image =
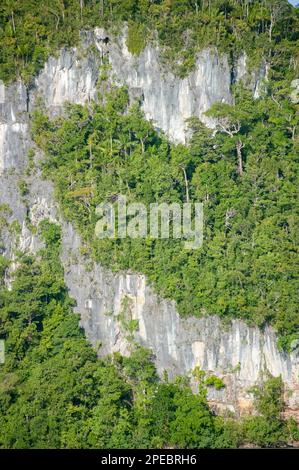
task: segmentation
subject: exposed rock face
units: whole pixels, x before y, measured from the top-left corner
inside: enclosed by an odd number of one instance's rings
[[[105,42],[106,33],[100,29],[95,29],[95,36],[96,44],[102,55],[109,55],[109,61],[118,83],[127,85],[132,95],[141,99],[146,118],[153,120],[157,127],[163,130],[173,141],[184,142],[185,138],[185,120],[192,116],[196,116],[211,127],[215,123],[204,114],[216,100],[231,103],[232,99],[230,88],[231,82],[231,72],[226,55],[219,56],[216,50],[204,50],[198,55],[195,69],[185,78],[180,80],[171,73],[164,70],[159,62],[159,51],[149,44],[137,57],[130,54],[127,48],[125,35],[121,36],[117,42]]]
[[[156,365],[161,376],[165,370],[170,377],[189,374],[197,366],[204,370],[218,375],[223,378],[227,386],[220,391],[209,390],[209,399],[218,406],[222,405],[235,412],[248,411],[252,405],[252,399],[247,389],[264,377],[267,371],[276,376],[281,376],[293,393],[289,400],[289,404],[298,403],[299,397],[298,377],[299,367],[299,358],[295,353],[291,355],[279,352],[276,345],[276,337],[272,329],[268,327],[263,332],[256,328],[252,328],[235,319],[230,326],[224,327],[216,315],[198,319],[193,317],[181,318],[177,313],[175,303],[159,298],[147,284],[144,275],[125,273],[113,275],[99,265],[95,264],[90,265],[80,253],[81,240],[70,225],[65,225],[63,231],[63,242],[64,250],[62,258],[65,269],[65,278],[71,294],[77,301],[77,308],[81,315],[81,323],[89,339],[101,355],[117,351],[126,354],[130,351],[132,339],[152,350],[156,357]],[[136,332],[130,331],[130,320],[137,320]]]
[[[88,49],[84,51],[76,48],[68,50],[64,48],[57,57],[50,57],[43,70],[37,78],[35,82],[35,86],[38,92],[37,95],[41,98],[45,105],[52,113],[59,112],[64,104],[68,102],[75,102],[79,104],[83,104],[95,98],[96,92],[96,86],[99,73],[100,61],[100,57],[89,51],[90,47],[90,43],[84,45]]]
[[[291,82],[291,87],[292,91],[290,96],[292,101],[294,104],[298,104],[299,102],[299,78],[295,79]]]
[[[24,155],[26,155],[27,147],[28,126],[27,105],[27,94],[25,86],[20,82],[16,84],[6,87],[0,81],[0,175],[5,169],[12,168],[19,168],[24,165]]]
[[[233,81],[235,82],[242,81],[246,86],[252,90],[253,96],[256,99],[260,97],[262,93],[265,89],[265,83],[268,79],[269,65],[264,59],[259,67],[255,70],[248,72],[248,57],[244,51],[237,59],[235,68],[233,71]]]
[[[254,96],[258,97],[266,71],[266,65],[262,64],[258,71],[247,76],[246,54],[242,54],[237,61],[236,68],[230,66],[226,55],[219,55],[216,49],[205,49],[198,55],[195,69],[185,79],[180,79],[163,67],[159,60],[159,49],[150,44],[137,56],[131,55],[127,49],[125,33],[111,41],[103,29],[96,28],[93,33],[87,33],[83,36],[81,49],[62,50],[58,57],[50,58],[36,81],[36,86],[42,99],[52,114],[58,111],[65,102],[83,103],[94,98],[97,92],[97,82],[100,63],[108,60],[111,68],[110,73],[111,79],[120,85],[126,85],[129,89],[131,100],[137,99],[141,102],[146,118],[153,121],[156,127],[162,130],[175,142],[185,142],[186,136],[186,120],[192,116],[196,116],[210,127],[214,127],[215,122],[204,114],[214,102],[219,101],[229,103],[233,101],[231,90],[232,81],[246,80],[253,91]],[[95,47],[100,54],[94,53]]]
[[[38,96],[42,98],[51,113],[59,112],[65,101],[82,103],[96,96],[98,69],[101,59],[88,50],[83,57],[80,51],[74,49],[70,51],[63,50],[57,58],[51,58],[36,81],[36,89],[28,97],[23,84],[17,84],[7,87],[0,85],[0,174],[0,204],[7,204],[13,209],[8,221],[18,220],[21,230],[19,235],[13,239],[7,230],[2,233],[2,250],[12,257],[16,242],[23,251],[36,251],[41,245],[36,235],[32,234],[26,225],[26,216],[35,227],[44,218],[61,222],[63,235],[61,259],[65,268],[65,279],[71,295],[76,301],[82,324],[90,341],[100,354],[108,354],[115,351],[128,354],[134,340],[153,350],[159,374],[166,370],[170,377],[188,374],[196,366],[222,377],[227,387],[219,391],[209,390],[209,401],[217,407],[237,412],[250,411],[252,404],[252,398],[247,390],[268,371],[274,375],[281,375],[292,394],[286,396],[289,414],[296,415],[299,401],[299,386],[298,382],[299,364],[298,349],[289,355],[278,351],[274,331],[267,327],[264,332],[236,320],[231,325],[224,327],[216,316],[198,319],[194,317],[182,318],[178,315],[174,302],[160,299],[147,284],[145,277],[138,274],[125,273],[113,274],[99,265],[92,263],[80,253],[81,240],[71,225],[64,222],[59,215],[54,201],[52,185],[41,178],[39,172],[29,178],[22,172],[26,164],[26,156],[30,147],[28,103],[31,110]],[[246,75],[246,59],[240,58],[234,75],[225,57],[220,58],[215,51],[203,51],[198,58],[196,70],[186,79],[178,80],[160,68],[157,51],[149,46],[136,58],[129,55],[122,38],[119,45],[103,41],[102,32],[97,30],[85,44],[95,43],[103,55],[109,52],[112,69],[118,76],[118,80],[129,85],[131,95],[142,97],[144,110],[147,116],[174,139],[184,140],[184,119],[193,114],[203,118],[203,112],[216,100],[231,102],[230,86],[232,77],[242,80]],[[28,182],[29,194],[22,198],[18,190],[17,173]],[[134,329],[130,320],[136,320]]]

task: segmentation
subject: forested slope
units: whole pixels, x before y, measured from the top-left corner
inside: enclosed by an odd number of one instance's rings
[[[298,11],[283,0],[248,1],[126,0],[58,0],[41,2],[36,0],[2,0],[0,7],[0,79],[7,83],[23,79],[29,92],[34,86],[34,79],[49,56],[64,46],[72,47],[79,43],[80,31],[101,25],[117,36],[125,22],[128,28],[127,45],[131,54],[138,54],[149,42],[158,43],[163,65],[182,78],[195,66],[196,53],[209,46],[227,54],[232,64],[241,53],[247,53],[249,72],[266,62],[268,71],[265,86],[256,100],[242,82],[232,85],[234,104],[215,103],[207,113],[219,122],[215,133],[193,117],[186,124],[189,128],[187,144],[176,145],[146,120],[139,102],[131,103],[127,88],[112,85],[107,79],[108,64],[104,63],[100,71],[98,99],[85,105],[67,105],[63,114],[51,119],[38,99],[31,115],[31,132],[36,148],[29,151],[27,176],[37,172],[35,152],[41,150],[44,157],[41,165],[44,176],[54,182],[57,200],[66,220],[72,222],[82,237],[84,246],[93,259],[115,271],[128,270],[144,273],[161,296],[175,300],[181,316],[219,315],[224,322],[237,318],[262,328],[269,323],[278,334],[279,347],[289,352],[296,349],[299,323],[297,302],[298,292],[298,103],[292,82],[298,75]],[[61,244],[59,227],[46,221],[39,228],[39,235],[45,242],[45,249],[34,255],[15,253],[15,273],[11,269],[11,261],[0,255],[0,338],[5,340],[6,362],[0,366],[0,448],[52,447],[98,448],[179,447],[232,447],[252,443],[259,446],[281,446],[299,439],[295,421],[282,419],[284,386],[281,379],[270,377],[263,387],[252,390],[258,415],[237,420],[216,416],[209,408],[206,396],[207,387],[223,387],[221,379],[196,369],[192,372],[197,382],[199,394],[193,395],[186,377],[179,377],[172,383],[158,377],[151,353],[133,343],[131,357],[113,356],[100,360],[86,340],[64,282],[59,256]],[[204,204],[204,244],[199,250],[184,250],[180,240],[132,239],[100,240],[95,237],[96,207],[98,203],[116,201],[119,194],[127,195],[128,202],[184,202],[188,199]],[[5,227],[9,206],[0,208],[0,231]],[[28,189],[25,181],[19,181],[19,192],[25,199]],[[11,290],[7,287],[8,273],[13,279]]]
[[[298,328],[297,294],[298,284],[296,247],[298,216],[296,211],[298,178],[296,168],[298,141],[293,131],[297,126],[296,108],[287,95],[277,104],[271,97],[265,96],[253,102],[249,92],[239,88],[234,106],[216,104],[209,112],[226,122],[227,129],[236,125],[240,126],[239,133],[232,135],[220,131],[215,135],[196,120],[191,120],[192,137],[188,146],[170,144],[163,135],[159,135],[143,117],[138,105],[131,107],[128,113],[124,113],[128,106],[128,95],[124,89],[116,89],[105,97],[105,104],[89,107],[75,106],[68,108],[68,116],[51,121],[41,112],[37,112],[34,119],[33,132],[36,142],[48,156],[45,164],[46,174],[55,181],[58,196],[66,217],[74,222],[93,251],[94,258],[115,270],[130,269],[147,274],[162,296],[176,300],[180,313],[186,315],[219,314],[223,319],[240,318],[262,327],[270,322],[280,335],[280,345],[287,349],[297,336]],[[182,240],[156,240],[149,236],[143,239],[96,239],[94,232],[97,219],[95,208],[102,201],[109,201],[118,194],[125,194],[130,202],[144,202],[148,207],[151,202],[186,202],[186,191],[183,167],[189,182],[189,197],[204,204],[204,244],[199,250],[182,250]],[[241,174],[235,145],[242,141],[242,172]]]
[[[131,358],[125,358],[117,354],[104,360],[99,360],[78,325],[78,317],[72,312],[72,304],[63,281],[63,271],[59,263],[60,227],[45,221],[40,226],[40,236],[46,241],[46,246],[36,257],[23,255],[19,259],[12,289],[4,288],[3,277],[6,261],[1,256],[0,301],[0,335],[6,344],[6,360],[0,371],[0,448],[148,448],[170,446],[185,448],[218,448],[235,447],[243,443],[253,443],[266,446],[279,445],[298,439],[295,421],[284,422],[281,418],[283,385],[280,378],[270,378],[263,390],[259,388],[253,390],[260,416],[247,418],[239,423],[233,420],[215,416],[209,409],[206,398],[206,386],[219,386],[219,379],[207,378],[201,370],[195,370],[199,393],[195,396],[189,388],[187,378],[178,377],[174,384],[158,379],[150,352],[139,347],[132,348]]]

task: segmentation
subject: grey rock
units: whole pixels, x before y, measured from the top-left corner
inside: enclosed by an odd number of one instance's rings
[[[29,150],[27,145],[28,141],[27,137],[28,133],[28,118],[27,109],[28,103],[26,87],[20,82],[7,87],[0,80],[0,174],[10,168],[23,168],[26,161],[26,152]]]
[[[299,395],[298,383],[299,363],[299,355],[294,353],[289,355],[278,350],[276,336],[272,328],[267,327],[262,331],[256,327],[250,327],[237,319],[224,328],[218,316],[181,318],[177,312],[175,303],[159,297],[146,282],[146,278],[141,274],[121,273],[113,275],[99,264],[91,263],[80,254],[81,240],[70,225],[64,225],[64,237],[62,258],[65,268],[65,278],[71,294],[77,301],[77,309],[81,316],[81,323],[89,339],[100,355],[105,355],[115,352],[129,354],[134,340],[153,351],[158,371],[161,377],[165,370],[171,380],[178,375],[190,375],[194,389],[196,385],[191,373],[197,366],[206,371],[222,377],[227,386],[220,392],[210,389],[209,398],[217,404],[229,405],[239,412],[246,412],[252,405],[252,396],[248,393],[248,389],[266,377],[268,372],[275,376],[281,375],[287,386],[293,393],[289,399],[298,405]],[[138,320],[138,329],[132,336],[123,323],[123,316],[128,320]]]
[[[116,42],[112,41],[105,45],[103,38],[108,35],[101,29],[95,29],[95,42],[102,55],[108,54],[113,73],[118,83],[125,85],[134,92],[134,97],[140,96],[144,112],[147,119],[152,119],[156,126],[164,131],[175,142],[185,142],[185,120],[195,115],[212,128],[215,123],[204,114],[216,100],[231,103],[232,99],[230,90],[231,80],[230,69],[226,55],[220,56],[215,49],[207,49],[198,54],[195,70],[183,79],[179,79],[161,66],[159,59],[159,50],[151,45],[146,47],[139,56],[132,56],[127,49],[125,33],[119,37]]]
[[[225,56],[221,56],[213,49],[203,51],[198,57],[196,68],[186,79],[180,80],[162,68],[159,61],[159,50],[149,45],[139,57],[132,57],[126,49],[124,38],[106,43],[103,39],[103,31],[97,30],[85,36],[81,49],[62,50],[58,56],[50,58],[39,76],[29,97],[21,82],[8,87],[0,86],[0,203],[9,204],[13,212],[8,221],[18,220],[22,231],[14,241],[8,231],[1,234],[5,252],[13,259],[15,248],[36,252],[43,244],[26,226],[26,217],[37,227],[40,221],[46,218],[61,224],[63,233],[61,258],[65,272],[65,280],[71,295],[75,300],[87,337],[100,355],[107,355],[117,351],[129,355],[135,341],[152,350],[158,371],[162,376],[165,370],[171,379],[179,374],[188,375],[197,365],[208,373],[223,377],[226,387],[220,390],[209,389],[209,402],[219,410],[239,413],[251,411],[252,397],[247,389],[264,378],[267,371],[276,376],[281,375],[290,393],[286,394],[287,404],[293,415],[298,415],[299,390],[298,377],[299,368],[298,347],[289,355],[278,350],[274,331],[268,326],[263,332],[236,319],[225,327],[217,316],[195,317],[182,318],[178,315],[175,303],[159,297],[148,284],[144,275],[126,272],[115,274],[81,254],[82,241],[71,224],[66,223],[61,216],[54,200],[52,184],[43,180],[39,171],[29,177],[24,174],[28,149],[34,144],[30,141],[28,109],[33,110],[40,97],[51,115],[62,111],[65,102],[82,103],[96,97],[98,71],[103,59],[108,56],[117,81],[129,85],[132,100],[135,96],[142,98],[144,111],[148,119],[152,120],[174,140],[185,141],[185,119],[194,114],[213,126],[213,122],[207,121],[204,112],[216,100],[232,102],[230,90],[231,80],[246,80],[246,56],[241,56],[233,73]],[[18,190],[18,177],[26,179],[30,194],[23,199]],[[136,320],[137,331],[129,331],[128,324],[129,320]],[[253,80],[252,89],[255,93],[257,80]],[[192,387],[196,390],[196,380],[192,377]],[[99,54],[94,54],[93,45],[97,47]]]
[[[292,79],[291,85],[292,91],[290,96],[292,103],[297,104],[299,103],[299,79],[294,79],[293,81]]]
[[[68,102],[80,104],[83,104],[95,98],[97,90],[96,86],[98,78],[100,62],[100,58],[90,50],[91,45],[85,41],[83,41],[81,48],[66,49],[62,49],[57,57],[50,57],[46,63],[44,68],[35,81],[35,92],[32,97],[31,104],[33,107],[37,97],[40,98],[52,115],[60,112],[62,107]]]

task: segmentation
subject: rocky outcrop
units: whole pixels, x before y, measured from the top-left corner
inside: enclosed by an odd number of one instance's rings
[[[31,106],[34,105],[36,97],[40,98],[42,102],[51,113],[60,112],[62,107],[68,102],[75,102],[78,104],[83,104],[95,98],[97,90],[97,84],[101,59],[99,55],[94,53],[91,48],[91,42],[85,41],[80,48],[66,49],[62,49],[57,57],[50,57],[42,71],[35,81],[35,92],[32,97]]]
[[[76,301],[82,324],[87,336],[100,355],[109,354],[113,352],[129,353],[135,341],[151,349],[154,354],[158,370],[161,375],[166,371],[169,377],[189,374],[197,366],[222,378],[226,386],[218,391],[211,389],[209,395],[210,402],[219,409],[241,412],[250,411],[253,399],[247,389],[257,381],[261,380],[268,370],[272,375],[282,375],[289,392],[286,396],[289,413],[296,415],[299,399],[298,375],[299,371],[298,349],[291,354],[282,353],[277,349],[275,333],[268,327],[263,331],[235,320],[229,325],[224,326],[216,316],[201,318],[181,318],[177,313],[175,303],[158,297],[141,274],[125,273],[114,274],[82,255],[80,238],[72,226],[61,219],[54,201],[52,184],[42,179],[39,171],[28,177],[24,172],[28,150],[32,145],[29,134],[29,113],[40,99],[51,113],[61,112],[64,101],[82,103],[96,97],[98,70],[104,56],[109,56],[112,72],[117,75],[117,80],[129,86],[131,96],[141,98],[146,116],[175,140],[185,140],[184,119],[194,114],[204,119],[204,111],[216,100],[231,102],[232,98],[230,91],[231,80],[243,79],[246,75],[246,58],[240,58],[235,71],[231,70],[226,57],[221,57],[213,50],[203,51],[198,57],[196,69],[186,79],[180,80],[160,67],[158,51],[149,45],[139,57],[133,57],[127,52],[123,37],[117,42],[107,41],[99,29],[93,34],[89,34],[80,49],[64,50],[57,57],[49,59],[29,95],[21,82],[7,87],[0,85],[0,204],[10,205],[12,213],[8,215],[8,223],[18,220],[20,232],[13,238],[9,230],[2,230],[2,250],[13,258],[16,245],[24,251],[36,251],[41,245],[38,237],[29,230],[27,220],[35,226],[45,218],[61,223],[63,236],[61,257],[65,270],[65,280],[71,295]],[[22,196],[18,188],[18,177],[26,180],[29,190],[28,194]],[[97,47],[99,53],[95,53],[93,46]]]
[[[281,376],[293,394],[287,398],[290,407],[299,401],[298,375],[299,371],[299,357],[295,352],[290,355],[278,351],[275,334],[269,326],[263,331],[249,326],[236,319],[229,325],[224,326],[218,317],[212,316],[201,318],[182,318],[177,313],[175,303],[158,297],[147,283],[144,275],[127,273],[112,274],[100,265],[91,263],[80,254],[81,240],[70,225],[65,225],[63,231],[63,251],[62,258],[65,269],[65,277],[71,296],[77,300],[77,308],[81,315],[81,323],[89,339],[100,354],[109,354],[113,352],[129,353],[134,340],[152,350],[155,356],[157,368],[162,377],[165,371],[171,379],[178,375],[190,375],[196,366],[206,371],[217,375],[223,379],[226,386],[220,391],[209,389],[209,399],[218,407],[226,408],[234,412],[248,412],[252,405],[252,397],[248,390],[255,383],[266,377],[268,372],[275,376]]]
[[[291,100],[294,104],[298,104],[299,102],[299,78],[295,79],[291,82],[291,94],[290,96]]]
[[[35,84],[39,96],[51,113],[55,113],[67,102],[85,103],[96,97],[98,89],[99,68],[101,63],[109,64],[110,69],[106,71],[117,85],[127,85],[132,102],[136,99],[140,102],[147,119],[152,120],[157,129],[163,130],[172,141],[179,142],[185,142],[186,136],[186,120],[195,115],[209,127],[215,127],[215,121],[204,114],[216,101],[232,103],[231,84],[240,80],[246,81],[248,86],[252,89],[254,96],[258,98],[267,69],[265,63],[255,72],[248,74],[246,54],[242,54],[236,61],[236,65],[230,65],[226,54],[220,55],[215,48],[205,49],[198,54],[194,70],[185,78],[180,79],[161,65],[159,57],[159,48],[149,44],[138,56],[130,54],[126,45],[126,36],[125,32],[117,38],[109,38],[106,31],[97,27],[92,33],[86,33],[82,35],[82,43],[80,47],[61,51],[57,57],[51,57],[46,64],[44,69],[36,80]]]
[[[213,49],[203,50],[197,57],[195,69],[185,79],[179,79],[170,72],[163,69],[159,61],[159,50],[149,44],[138,57],[130,54],[127,48],[125,34],[118,38],[117,42],[105,41],[107,34],[102,29],[95,29],[95,44],[103,56],[108,56],[110,65],[118,83],[127,85],[133,98],[140,98],[146,118],[153,120],[158,129],[162,129],[173,141],[184,142],[185,138],[185,120],[195,115],[208,125],[212,127],[215,123],[204,114],[215,101],[232,102],[231,89],[231,73],[226,54],[221,56]]]

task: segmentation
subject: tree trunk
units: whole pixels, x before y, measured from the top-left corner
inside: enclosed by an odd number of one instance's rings
[[[80,8],[81,20],[82,22],[83,15],[84,1],[85,0],[80,0]]]
[[[14,17],[14,13],[12,10],[11,14],[12,26],[14,34],[16,34],[16,31]]]
[[[90,164],[90,168],[94,167],[93,166],[93,156],[92,149],[92,145],[93,144],[89,143],[89,148]]]
[[[181,167],[184,175],[185,186],[186,190],[186,202],[189,203],[189,187],[188,180],[185,168],[183,167]]]
[[[62,10],[61,9],[62,13],[62,21],[64,24],[65,18],[65,8],[64,1],[62,0],[61,4]]]
[[[239,139],[236,143],[236,148],[238,160],[238,172],[239,176],[242,176],[243,174],[243,166],[242,153],[241,151],[244,145],[243,144]]]

